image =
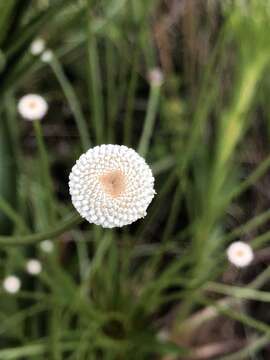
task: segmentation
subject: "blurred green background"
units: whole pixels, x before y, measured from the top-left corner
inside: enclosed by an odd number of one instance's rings
[[[21,289],[13,295],[0,286],[0,359],[104,360],[185,359],[270,359],[270,287],[269,168],[270,108],[269,104],[270,24],[270,0],[5,0],[0,0],[0,281],[13,274],[21,280]],[[106,143],[127,145],[139,151],[150,165],[155,177],[156,195],[145,218],[127,227],[111,230],[86,223],[76,213],[71,202],[68,187],[69,172],[80,154],[92,146]],[[49,110],[44,120],[31,122],[22,119],[17,110],[18,100],[27,93],[38,93],[48,101]],[[248,268],[240,270],[229,264],[226,258],[226,248],[234,239],[249,242],[255,253],[255,259]],[[50,60],[31,53],[31,45],[36,39],[43,39],[52,56]],[[29,275],[24,268],[30,258],[37,258],[42,263],[42,272],[36,277]],[[164,78],[162,82],[153,80],[153,69]]]

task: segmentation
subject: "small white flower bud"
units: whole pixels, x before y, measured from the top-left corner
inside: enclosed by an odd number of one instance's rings
[[[5,278],[3,283],[3,287],[5,291],[11,294],[13,294],[17,293],[20,289],[21,285],[21,281],[20,280],[17,276],[13,275],[11,275]]]
[[[25,119],[30,121],[41,120],[46,114],[48,110],[48,105],[46,101],[42,96],[35,94],[29,94],[24,96],[19,100],[18,107],[18,111],[21,116]]]
[[[26,266],[26,271],[31,275],[36,275],[40,274],[42,270],[42,266],[39,260],[35,259],[31,259],[27,261]]]
[[[252,249],[249,244],[245,243],[241,241],[235,241],[237,242],[233,242],[228,248],[227,251],[227,255],[228,259],[231,263],[237,267],[245,267],[249,265],[252,261],[254,257],[254,254]]]

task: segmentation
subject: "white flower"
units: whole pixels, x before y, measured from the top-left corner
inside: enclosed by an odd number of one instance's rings
[[[132,149],[125,146],[115,145],[101,145],[90,149],[78,159],[71,171],[69,185],[73,204],[82,217],[95,224],[100,225],[105,228],[121,227],[125,225],[130,224],[146,215],[146,210],[153,198],[155,193],[154,188],[154,179],[151,170],[142,157]]]
[[[41,120],[46,114],[48,110],[48,105],[46,101],[42,96],[35,94],[29,94],[24,96],[19,100],[18,107],[18,111],[22,117],[28,120],[34,121],[35,120]]]
[[[254,257],[253,251],[249,244],[245,243],[241,241],[238,241],[234,242],[228,247],[227,252],[227,256],[230,262],[233,264],[237,267],[244,267],[249,265],[252,261]]]
[[[148,76],[150,84],[154,86],[160,87],[162,85],[164,78],[163,74],[160,68],[152,68],[154,69],[150,70]]]
[[[52,241],[50,240],[43,240],[40,244],[40,246],[41,250],[47,253],[51,253],[53,251],[54,247],[54,245]]]
[[[26,266],[26,270],[29,274],[34,275],[39,275],[42,270],[42,266],[39,260],[35,259],[31,259],[27,261]]]
[[[41,54],[41,59],[44,63],[48,63],[52,61],[53,57],[53,52],[49,49],[45,51],[44,51],[42,55]]]
[[[45,41],[41,38],[37,38],[31,43],[30,47],[30,51],[32,55],[36,56],[41,54],[45,49]]]
[[[20,289],[21,285],[21,281],[20,280],[17,276],[11,275],[4,279],[3,286],[6,292],[13,294],[17,293]]]

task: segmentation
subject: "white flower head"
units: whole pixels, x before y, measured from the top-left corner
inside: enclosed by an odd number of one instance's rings
[[[228,247],[227,252],[227,256],[230,262],[237,267],[245,267],[249,265],[252,261],[254,257],[254,254],[252,249],[249,244],[245,243],[241,241],[238,241],[234,242]]]
[[[50,253],[53,251],[54,247],[54,245],[52,241],[50,240],[43,240],[40,244],[40,248],[43,252]]]
[[[78,159],[70,174],[69,188],[73,204],[82,217],[94,224],[107,228],[121,227],[132,223],[146,215],[146,211],[154,196],[154,178],[151,170],[142,157],[132,149],[125,146],[115,145],[101,145],[90,149]]]
[[[43,63],[48,63],[52,61],[53,57],[53,53],[52,50],[48,49],[42,53],[41,57],[41,61],[45,62]]]
[[[44,39],[40,38],[37,38],[31,43],[30,48],[30,53],[35,56],[37,56],[41,54],[45,49],[45,44],[46,46]]]
[[[36,275],[40,274],[42,270],[42,266],[40,261],[36,259],[31,259],[27,261],[26,266],[26,271],[31,275]]]
[[[17,293],[20,289],[21,285],[21,281],[20,280],[17,276],[13,275],[9,275],[11,276],[6,277],[3,282],[3,287],[7,293],[13,294]]]
[[[30,121],[41,120],[46,114],[48,110],[48,105],[46,101],[42,96],[35,94],[29,94],[24,96],[19,100],[18,107],[18,111],[23,118]]]
[[[154,86],[159,87],[163,84],[164,78],[164,76],[162,70],[159,68],[154,68],[149,71],[148,77],[150,84]]]

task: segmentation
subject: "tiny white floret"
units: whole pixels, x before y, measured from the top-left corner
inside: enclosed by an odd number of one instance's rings
[[[13,275],[9,275],[11,276],[6,277],[3,282],[3,287],[5,291],[11,294],[13,294],[17,293],[20,289],[21,285],[21,281],[20,280],[17,276]]]
[[[231,263],[237,267],[245,267],[249,265],[252,261],[254,257],[254,254],[252,249],[250,245],[241,241],[237,241],[233,243],[228,247],[227,251],[227,255],[228,259]]]
[[[164,76],[162,70],[159,68],[154,68],[150,70],[148,75],[149,81],[152,86],[160,87],[163,83],[164,79]]]
[[[76,163],[73,167],[69,177],[69,185],[72,201],[74,206],[83,218],[94,224],[107,228],[121,227],[132,223],[146,215],[146,211],[153,198],[155,193],[154,186],[154,178],[151,170],[142,157],[134,150],[125,146],[115,145],[101,145],[90,149],[78,159]]]
[[[54,245],[52,241],[50,240],[43,240],[40,244],[40,249],[45,252],[47,253],[51,253],[53,251],[54,247]]]
[[[19,100],[18,107],[18,111],[19,113],[24,119],[33,121],[37,120],[41,120],[46,114],[48,110],[48,105],[46,101],[42,96],[35,94],[29,94],[24,96]]]
[[[30,53],[35,56],[37,56],[41,54],[45,49],[45,44],[46,46],[44,39],[40,38],[37,38],[31,43],[30,48]]]
[[[48,49],[49,50],[44,51],[41,56],[41,60],[45,63],[47,63],[51,62],[53,58],[53,54],[52,50]]]
[[[40,261],[36,259],[31,259],[27,261],[26,266],[26,271],[31,275],[36,275],[40,274],[42,270],[42,266]]]

